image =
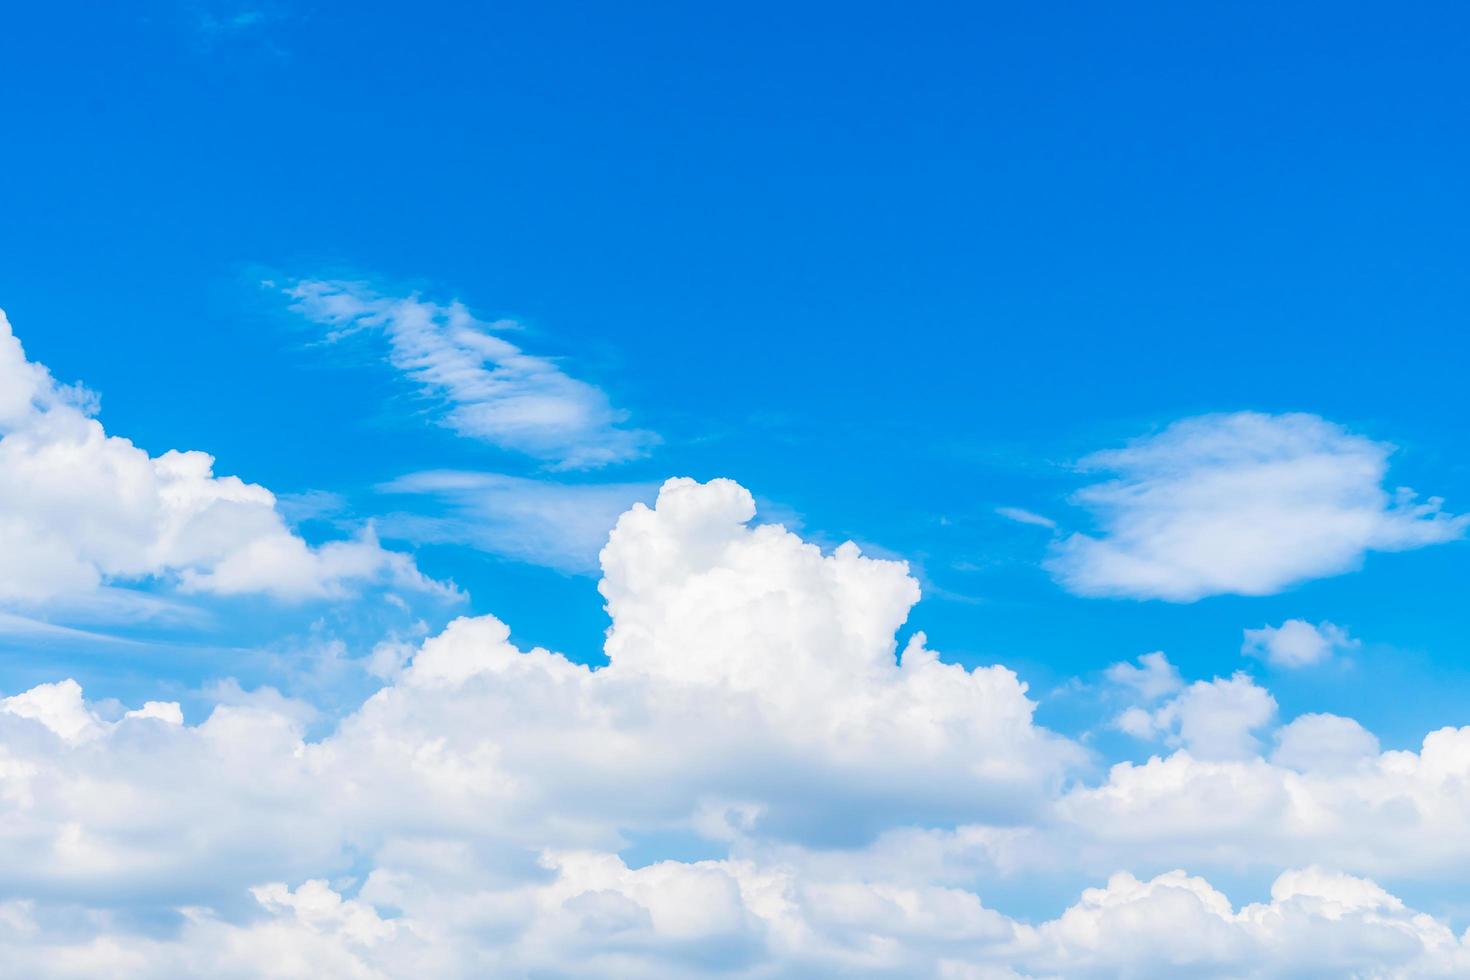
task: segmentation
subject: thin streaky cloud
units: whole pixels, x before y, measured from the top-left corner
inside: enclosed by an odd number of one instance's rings
[[[19,636],[36,637],[116,644],[137,645],[135,641],[102,633],[60,625],[28,617],[18,614],[0,611],[0,636]]]
[[[418,386],[422,393],[442,404],[442,423],[460,435],[533,457],[560,469],[591,469],[644,456],[660,440],[653,432],[623,427],[628,413],[614,408],[602,389],[568,375],[553,359],[528,353],[501,335],[518,327],[511,320],[488,323],[477,319],[457,300],[442,306],[414,294],[398,297],[379,295],[365,283],[336,280],[299,280],[285,289],[294,311],[327,328],[329,342],[362,331],[380,331],[389,341],[389,363]]]
[[[1018,507],[1002,506],[995,508],[995,513],[1013,522],[1053,529],[1058,526],[1055,520]]]

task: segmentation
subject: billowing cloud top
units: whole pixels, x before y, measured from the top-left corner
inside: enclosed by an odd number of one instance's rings
[[[0,313],[0,600],[34,603],[91,593],[104,583],[165,579],[188,591],[225,594],[264,593],[287,599],[341,596],[355,583],[378,581],[402,588],[450,593],[448,589],[423,577],[408,555],[383,550],[370,526],[351,539],[311,547],[287,527],[269,490],[231,476],[214,476],[212,456],[196,451],[169,451],[154,457],[124,438],[108,435],[90,412],[96,399],[83,389],[58,385],[44,367],[28,360],[4,313]]]

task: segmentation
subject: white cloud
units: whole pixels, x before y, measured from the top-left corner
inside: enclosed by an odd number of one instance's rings
[[[1128,708],[1116,719],[1116,728],[1141,739],[1163,734],[1171,745],[1179,746],[1201,759],[1246,758],[1255,755],[1260,743],[1254,733],[1272,721],[1277,708],[1274,698],[1244,673],[1237,673],[1230,678],[1195,682],[1159,708],[1150,711],[1137,707]],[[1133,685],[1140,691],[1163,693],[1177,685],[1177,674],[1160,653],[1143,657],[1147,667],[1140,669],[1122,663],[1110,668],[1109,676]]]
[[[613,409],[604,391],[566,374],[553,360],[529,354],[500,335],[517,326],[509,322],[486,323],[476,320],[460,302],[441,306],[418,297],[382,297],[358,282],[302,280],[285,290],[294,300],[292,308],[313,321],[331,327],[331,340],[359,330],[381,330],[390,342],[390,362],[426,394],[445,403],[444,423],[457,433],[570,468],[597,467],[645,455],[658,438],[653,433],[621,427],[627,413]]]
[[[1460,830],[1470,817],[1470,728],[1444,728],[1426,735],[1419,751],[1377,751],[1374,737],[1349,719],[1307,714],[1281,730],[1271,761],[1259,756],[1205,759],[1185,750],[1140,764],[1119,763],[1097,787],[1077,787],[1056,803],[1057,824],[1027,847],[1046,839],[1083,859],[1124,866],[1136,861],[1265,868],[1312,862],[1368,874],[1460,879],[1470,872],[1470,843]]]
[[[1203,880],[1176,870],[1143,883],[1129,874],[1116,874],[1104,888],[1087,890],[1079,903],[1036,931],[1042,946],[1034,962],[1066,977],[1251,977],[1364,976],[1401,978],[1458,975],[1470,967],[1470,949],[1444,925],[1412,911],[1371,881],[1310,868],[1283,873],[1272,886],[1270,901],[1234,910],[1226,897]]]
[[[378,522],[386,535],[419,543],[450,542],[468,545],[483,551],[573,573],[586,574],[598,570],[598,556],[619,516],[635,501],[652,501],[658,486],[651,484],[599,484],[581,485],[513,477],[499,474],[455,471],[431,471],[407,475],[378,487],[385,493],[430,496],[446,508],[432,516],[394,513]]]
[[[1377,760],[1380,751],[1378,739],[1352,719],[1329,714],[1315,713],[1300,716],[1276,732],[1277,746],[1270,758],[1275,765],[1302,772],[1344,772],[1363,767]]]
[[[639,504],[621,518],[603,555],[610,665],[594,671],[545,650],[519,651],[495,618],[461,619],[423,645],[406,668],[323,741],[303,743],[300,711],[267,690],[248,697],[232,684],[212,692],[221,703],[204,724],[155,732],[134,716],[109,727],[89,713],[74,682],[19,695],[17,714],[39,719],[62,740],[24,739],[26,780],[11,784],[26,804],[0,810],[0,835],[34,845],[0,849],[0,877],[66,879],[86,871],[55,854],[66,828],[85,827],[88,852],[162,887],[206,880],[244,888],[241,875],[335,873],[332,858],[365,841],[453,837],[551,847],[617,846],[623,834],[717,828],[792,841],[860,841],[908,819],[1021,819],[1043,806],[1083,754],[1072,744],[1034,725],[1024,686],[1004,667],[965,668],[940,661],[916,634],[898,655],[894,636],[919,593],[902,563],[868,559],[848,544],[827,555],[776,526],[747,526],[754,509],[749,493],[726,480],[700,485],[683,479],[665,484],[655,510]],[[299,843],[281,839],[285,826],[320,809],[332,817],[301,831]],[[80,732],[107,747],[81,752],[71,747]]]
[[[1126,663],[1115,663],[1106,670],[1106,676],[1112,683],[1130,689],[1146,701],[1153,701],[1165,695],[1173,693],[1183,686],[1182,677],[1163,652],[1157,651],[1139,656],[1137,666]]]
[[[1329,622],[1323,622],[1315,626],[1303,620],[1291,619],[1277,627],[1265,626],[1259,629],[1245,629],[1242,651],[1243,655],[1261,657],[1277,667],[1296,668],[1319,664],[1331,658],[1334,653],[1355,648],[1359,645],[1345,630]]]
[[[753,499],[735,483],[676,480],[621,517],[602,554],[609,665],[593,670],[545,650],[519,651],[496,618],[461,619],[403,659],[401,643],[382,657],[390,682],[317,742],[304,738],[301,708],[270,692],[218,687],[219,704],[201,724],[185,725],[176,705],[155,702],[105,721],[71,681],[39,686],[0,703],[0,960],[25,977],[320,976],[802,977],[1457,976],[1467,969],[1465,941],[1362,876],[1424,872],[1459,880],[1470,868],[1470,729],[1433,732],[1419,753],[1382,751],[1350,720],[1307,715],[1278,730],[1271,761],[1255,750],[1276,702],[1244,675],[1186,685],[1161,654],[1108,674],[1149,703],[1148,724],[1180,750],[1084,784],[1079,747],[1037,726],[1024,685],[1006,668],[945,664],[917,635],[900,649],[897,635],[919,593],[902,563],[865,558],[850,544],[826,554],[778,526],[752,526]],[[1030,925],[986,903],[991,883],[1059,869],[1105,883],[1053,918]],[[1277,878],[1269,900],[1237,907],[1203,878],[1169,868],[1268,868]],[[616,851],[667,834],[699,837],[721,858],[630,866]]]
[[[1021,508],[1005,506],[995,508],[996,514],[1014,522],[1053,529],[1057,526],[1055,521],[1049,518]]]
[[[313,548],[292,532],[275,508],[275,497],[263,487],[212,474],[213,459],[205,453],[169,451],[153,458],[126,439],[108,435],[88,412],[96,400],[82,392],[57,385],[43,366],[28,361],[6,318],[0,313],[0,601],[37,603],[97,594],[106,583],[166,578],[186,591],[225,593],[260,592],[287,599],[340,596],[356,583],[381,582],[395,587],[448,594],[450,590],[421,576],[409,556],[383,550],[370,527],[353,538]]]
[[[1057,977],[1106,978],[1371,976],[1385,980],[1462,976],[1470,964],[1466,941],[1369,880],[1310,867],[1283,872],[1272,885],[1270,899],[1238,908],[1204,879],[1175,870],[1144,881],[1122,872],[1084,894],[1058,917],[1031,926],[990,909],[972,891],[895,881],[808,877],[791,869],[741,861],[663,862],[632,870],[614,855],[592,852],[547,852],[542,881],[483,882],[434,897],[421,876],[373,871],[355,898],[347,898],[322,879],[263,883],[248,890],[257,908],[231,921],[210,908],[185,908],[176,930],[130,930],[117,917],[95,914],[74,925],[45,905],[19,901],[0,906],[0,955],[10,967],[38,980],[108,976],[126,980],[199,976],[234,978],[552,976],[572,978],[638,977],[653,980],[736,977],[784,980],[833,975],[948,980]]]
[[[1442,513],[1437,497],[1421,503],[1405,488],[1390,494],[1383,486],[1392,447],[1353,434],[1316,416],[1241,413],[1188,418],[1126,448],[1095,454],[1082,462],[1085,469],[1113,472],[1117,478],[1082,489],[1075,499],[1097,517],[1100,535],[1073,534],[1057,543],[1046,565],[1065,587],[1080,594],[1189,601],[1216,594],[1266,595],[1313,578],[1339,574],[1359,566],[1366,552],[1407,550],[1463,537],[1468,519]]]

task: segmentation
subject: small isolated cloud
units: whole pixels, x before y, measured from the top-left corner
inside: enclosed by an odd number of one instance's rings
[[[392,514],[381,522],[384,533],[418,543],[463,543],[489,553],[576,574],[594,574],[598,568],[598,556],[619,516],[635,502],[651,502],[658,491],[655,484],[604,484],[578,485],[484,473],[456,471],[432,471],[407,475],[378,487],[383,492],[431,497],[448,507],[447,515]]]
[[[1053,529],[1057,526],[1055,521],[1049,518],[1021,508],[1005,506],[995,508],[996,514],[1014,522]]]
[[[44,366],[28,360],[7,319],[0,312],[0,603],[75,603],[90,598],[104,601],[108,584],[162,579],[187,592],[262,593],[290,600],[343,596],[365,582],[453,596],[454,590],[423,577],[409,555],[383,550],[370,526],[351,537],[314,547],[291,531],[269,489],[213,472],[214,458],[202,452],[172,450],[154,457],[124,438],[108,434],[95,417],[96,398],[77,388],[58,385]]]
[[[1407,550],[1463,537],[1469,518],[1443,513],[1438,497],[1421,502],[1405,487],[1390,493],[1383,485],[1393,447],[1358,436],[1314,415],[1240,413],[1189,418],[1122,449],[1098,453],[1083,460],[1082,469],[1112,472],[1116,478],[1082,489],[1075,500],[1094,514],[1101,529],[1097,535],[1075,534],[1057,542],[1046,566],[1063,586],[1078,594],[1187,602],[1218,594],[1267,595],[1311,579],[1343,573],[1359,566],[1367,552]]]
[[[1276,667],[1299,668],[1321,663],[1332,657],[1334,653],[1355,648],[1360,644],[1343,629],[1329,622],[1313,625],[1303,620],[1291,619],[1277,627],[1265,626],[1259,629],[1245,629],[1241,653],[1245,655],[1262,658]]]
[[[286,289],[294,311],[327,328],[329,341],[363,330],[380,331],[389,342],[389,362],[443,408],[443,424],[459,434],[540,459],[563,469],[594,468],[643,456],[659,439],[652,432],[622,427],[628,413],[613,408],[603,390],[566,374],[554,360],[529,354],[501,335],[518,327],[511,321],[488,323],[476,320],[458,300],[442,306],[413,294],[405,297],[382,297],[360,282],[303,280]]]

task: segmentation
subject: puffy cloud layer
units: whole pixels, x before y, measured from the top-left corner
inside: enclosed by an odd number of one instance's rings
[[[1003,666],[966,669],[938,658],[919,635],[897,642],[919,589],[903,564],[864,557],[850,544],[826,554],[777,526],[751,526],[751,495],[733,483],[677,480],[621,517],[602,555],[608,664],[594,670],[542,649],[520,651],[496,618],[462,619],[423,644],[383,688],[318,742],[304,739],[300,718],[277,700],[236,698],[193,726],[168,702],[105,716],[72,681],[40,686],[0,701],[0,957],[27,976],[662,977],[1454,976],[1467,969],[1465,941],[1362,876],[1470,871],[1470,729],[1434,732],[1419,752],[1384,752],[1350,719],[1306,715],[1275,731],[1263,758],[1275,702],[1244,675],[1187,685],[1161,654],[1109,675],[1143,702],[1154,733],[1178,750],[1086,781],[1082,749],[1036,725],[1025,686]],[[1061,869],[1102,882],[1054,919],[1029,924],[985,903],[987,882]],[[1202,879],[1177,870],[1142,879],[1118,869],[1177,867],[1268,868],[1279,874],[1269,901],[1237,907]],[[692,838],[716,858],[635,865],[617,855],[633,844],[666,853]]]
[[[1186,749],[1142,763],[1119,763],[1098,787],[1079,787],[1060,799],[1055,810],[1070,837],[1110,861],[1150,860],[1196,864],[1205,859],[1230,866],[1279,867],[1306,860],[1376,875],[1462,876],[1470,870],[1470,843],[1459,829],[1470,816],[1470,728],[1445,728],[1426,735],[1419,751],[1378,751],[1377,740],[1351,719],[1307,714],[1276,733],[1277,748],[1269,759],[1260,756],[1200,758]]]
[[[298,717],[265,701],[220,706],[201,726],[159,726],[159,709],[110,724],[93,717],[75,683],[43,686],[6,702],[6,712],[29,733],[0,744],[30,747],[14,761],[2,828],[29,846],[8,848],[11,881],[89,873],[56,857],[66,828],[85,827],[88,847],[153,883],[227,881],[232,873],[217,862],[254,849],[252,875],[275,866],[284,877],[395,835],[456,835],[537,847],[618,846],[628,834],[691,830],[718,841],[748,834],[793,841],[860,843],[895,823],[924,819],[1020,821],[1043,807],[1082,754],[1073,744],[1034,725],[1024,685],[1005,667],[966,669],[940,661],[916,634],[899,654],[894,637],[919,593],[903,564],[866,558],[849,544],[828,555],[776,526],[748,527],[754,506],[748,493],[726,480],[700,485],[683,479],[665,485],[656,510],[638,504],[620,520],[603,555],[603,590],[613,622],[607,640],[608,665],[596,671],[545,650],[518,651],[495,618],[461,619],[423,645],[403,671],[321,742],[302,743]],[[334,817],[288,845],[269,828],[314,816],[319,805]],[[189,845],[164,843],[186,826]],[[109,794],[139,805],[102,805]]]
[[[658,438],[650,432],[622,427],[627,413],[614,409],[603,391],[566,374],[553,360],[529,354],[501,335],[517,328],[515,322],[479,322],[457,301],[443,307],[417,296],[383,297],[358,282],[303,280],[286,289],[297,312],[330,328],[333,339],[361,330],[381,331],[389,339],[391,364],[445,407],[444,424],[460,434],[570,468],[596,467],[644,455]]]
[[[1428,915],[1418,913],[1368,879],[1305,868],[1282,873],[1272,886],[1270,900],[1237,908],[1204,880],[1175,870],[1144,882],[1124,872],[1091,889],[1058,917],[1033,926],[988,909],[971,891],[898,882],[816,879],[743,861],[665,862],[633,870],[612,854],[560,852],[543,855],[544,881],[460,890],[448,901],[425,900],[417,879],[374,873],[353,899],[317,878],[293,888],[276,881],[249,889],[257,908],[234,921],[202,907],[183,909],[170,930],[129,930],[108,916],[69,917],[29,901],[0,904],[0,953],[11,968],[35,978],[315,978],[471,977],[660,978],[729,977],[783,980],[833,975],[951,980],[1137,977],[1293,978],[1331,976],[1410,978],[1462,976],[1470,964],[1468,942]]]
[[[7,319],[0,313],[0,601],[33,603],[94,592],[105,583],[165,579],[188,591],[228,594],[265,593],[288,599],[342,595],[353,583],[380,582],[416,590],[446,591],[420,574],[408,556],[382,549],[370,527],[351,539],[312,547],[291,531],[276,509],[274,496],[264,487],[212,474],[213,459],[205,453],[170,451],[154,457],[124,438],[109,436],[89,413],[95,400],[83,390],[58,385],[44,367],[28,360]]]
[[[1096,516],[1100,534],[1074,534],[1057,542],[1047,566],[1065,587],[1080,594],[1189,601],[1216,594],[1266,595],[1310,579],[1342,573],[1359,565],[1368,551],[1401,551],[1463,537],[1468,519],[1443,513],[1437,497],[1421,503],[1405,488],[1390,494],[1383,484],[1392,447],[1353,434],[1316,416],[1241,413],[1186,419],[1123,449],[1094,454],[1083,461],[1084,469],[1112,472],[1116,478],[1082,489],[1075,499]]]

